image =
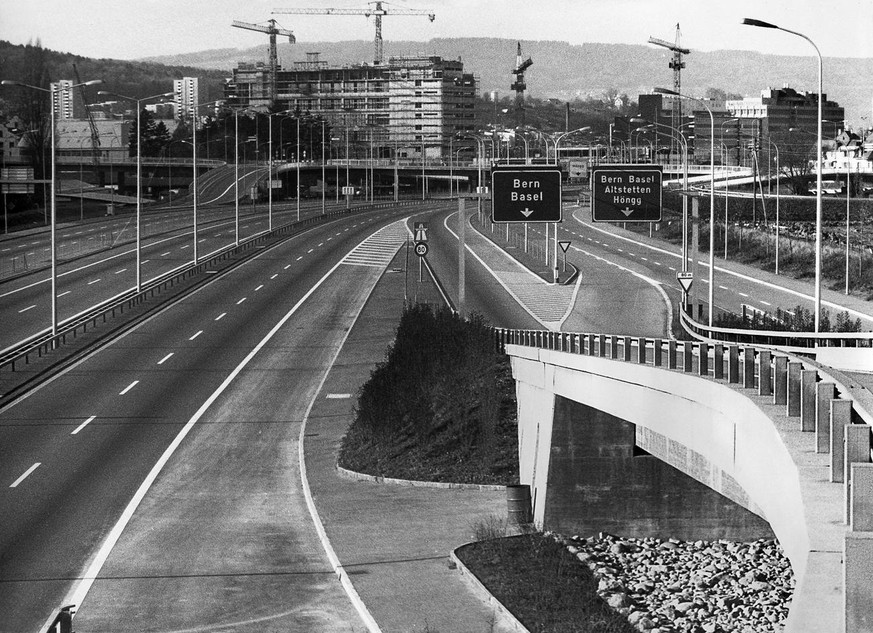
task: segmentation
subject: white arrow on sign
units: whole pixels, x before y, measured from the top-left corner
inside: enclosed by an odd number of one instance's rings
[[[521,211],[522,215],[527,218],[528,217],[535,212],[534,211],[528,208],[526,206],[525,209]]]
[[[633,212],[633,210],[626,206],[625,208],[620,210],[626,217],[629,217]]]

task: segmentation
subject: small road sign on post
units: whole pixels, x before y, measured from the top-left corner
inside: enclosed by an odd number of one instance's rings
[[[428,238],[427,237],[428,224],[425,222],[419,222],[414,223],[414,228],[413,232],[414,234],[413,241],[417,243],[422,242],[427,242]]]
[[[597,167],[592,170],[591,199],[592,220],[596,222],[660,222],[662,217],[662,167],[658,165],[616,165],[612,164]]]
[[[497,166],[492,169],[492,221],[496,223],[554,222],[562,222],[561,187],[562,172],[558,167],[546,165],[534,166]]]
[[[567,267],[566,264],[566,254],[568,250],[571,243],[570,241],[559,241],[558,243],[563,253],[563,271],[561,272],[566,272]]]
[[[417,256],[422,257],[426,256],[428,252],[428,247],[427,243],[423,242],[416,242],[414,247],[414,251]]]
[[[693,273],[690,271],[678,271],[676,275],[679,283],[682,288],[684,293],[687,295],[691,288],[693,281]]]

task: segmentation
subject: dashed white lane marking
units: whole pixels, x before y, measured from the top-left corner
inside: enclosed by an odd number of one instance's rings
[[[761,304],[769,306],[772,305],[771,303],[763,300],[759,300],[759,301]]]
[[[200,330],[190,337],[189,336],[189,341],[193,341],[203,333],[203,330]]]
[[[135,380],[129,385],[118,394],[120,395],[125,395],[139,383],[139,380]]]
[[[264,287],[263,283],[255,288],[255,293]]]
[[[38,462],[34,464],[17,479],[10,485],[10,488],[16,488],[20,484],[42,464]]]
[[[87,285],[92,285],[97,283],[101,281],[101,278],[99,278],[88,282]]]
[[[291,267],[291,264],[289,264],[284,267],[284,270],[286,270]]]
[[[749,296],[748,294],[741,292],[738,293],[738,294],[743,297],[744,297],[748,298]]]
[[[73,431],[72,430],[71,435],[76,435],[92,421],[97,417],[93,415],[88,418]]]
[[[307,254],[309,254],[313,252],[315,250],[313,249],[309,249],[307,252]]]
[[[160,257],[165,257],[171,254],[169,253],[171,252],[165,252],[160,255]]]
[[[273,274],[270,278],[270,280],[274,280],[277,276],[278,278],[278,272],[277,274]]]
[[[180,247],[180,250],[183,250],[191,247],[191,245],[187,244]]]
[[[330,393],[326,395],[327,400],[328,399],[347,399],[351,398],[351,394],[347,393]]]
[[[247,297],[244,297],[242,298],[236,302],[236,305],[240,305],[241,304],[245,301],[246,301]]]
[[[164,364],[167,360],[173,356],[175,354],[172,352],[170,352],[160,360],[157,364],[160,365]]]
[[[57,295],[58,297],[59,298],[71,293],[73,291],[67,290],[69,291],[66,291]]]
[[[18,311],[19,314],[26,312],[36,307],[36,304],[34,304]]]
[[[143,260],[142,259],[141,264],[144,264],[149,263],[150,260]]]
[[[217,321],[221,320],[227,313],[225,312],[226,313],[222,313],[215,318],[214,320]]]
[[[303,259],[303,256],[298,256],[300,257],[297,257],[296,261],[299,261]]]
[[[729,288],[725,286],[721,285],[718,286],[718,287],[723,290],[729,290]]]
[[[127,271],[127,269],[125,268],[120,270],[119,270],[114,273],[115,275],[121,274]]]

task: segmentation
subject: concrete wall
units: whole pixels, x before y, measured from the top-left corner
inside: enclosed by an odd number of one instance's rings
[[[543,528],[564,533],[586,535],[604,531],[625,536],[639,537],[678,538],[684,540],[714,540],[722,538],[745,541],[774,537],[767,521],[658,458],[641,451],[637,446],[637,426],[595,408],[558,396],[555,404],[545,508],[543,514]]]

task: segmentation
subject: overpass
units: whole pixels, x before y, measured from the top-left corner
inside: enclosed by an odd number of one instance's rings
[[[497,329],[498,342],[510,356],[518,396],[520,481],[531,486],[534,521],[539,528],[581,534],[610,529],[623,535],[676,537],[688,540],[729,538],[746,540],[775,534],[790,560],[796,580],[786,632],[870,631],[873,620],[870,580],[873,569],[873,466],[871,462],[872,397],[845,375],[799,356],[741,344],[728,345],[607,335]]]

